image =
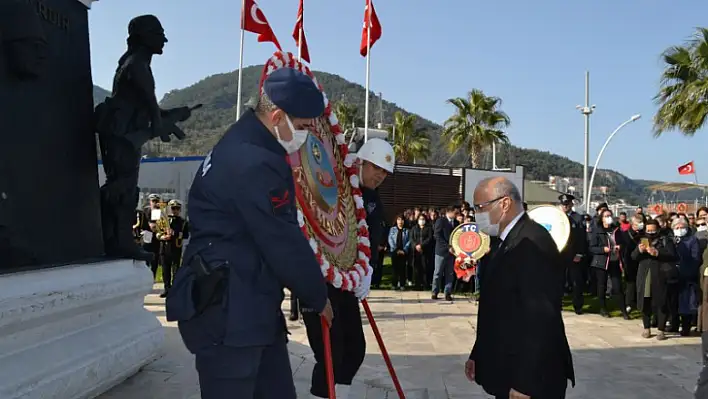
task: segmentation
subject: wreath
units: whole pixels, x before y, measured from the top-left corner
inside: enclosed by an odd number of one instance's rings
[[[263,94],[263,83],[268,75],[277,69],[285,67],[293,68],[302,72],[311,78],[315,84],[323,94],[325,109],[320,119],[334,137],[336,144],[334,151],[338,151],[341,156],[345,175],[351,186],[351,193],[355,204],[356,232],[357,244],[354,264],[348,269],[341,269],[327,260],[314,236],[310,233],[302,209],[302,205],[298,201],[297,218],[301,230],[308,241],[320,266],[323,276],[335,287],[346,291],[350,291],[359,286],[364,276],[372,272],[369,264],[371,253],[368,228],[366,221],[366,212],[358,175],[359,167],[356,155],[349,152],[344,135],[323,89],[310,69],[296,58],[292,53],[278,51],[266,62],[261,76],[260,87],[261,94]],[[338,164],[333,166],[338,169]]]

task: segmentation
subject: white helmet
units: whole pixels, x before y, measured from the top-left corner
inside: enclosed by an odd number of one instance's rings
[[[387,141],[377,138],[372,138],[363,144],[357,153],[357,157],[361,160],[370,162],[390,173],[394,173],[395,156],[393,148]]]

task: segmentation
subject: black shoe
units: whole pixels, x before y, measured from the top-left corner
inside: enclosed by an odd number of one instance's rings
[[[160,298],[166,298],[168,296],[168,292],[166,291],[162,291],[164,292],[160,294]]]
[[[623,313],[622,311],[622,316],[624,320],[630,320],[630,318],[629,314],[625,311]]]
[[[609,318],[611,317],[607,310],[605,309],[601,309],[600,312],[600,314],[602,317]]]
[[[445,300],[448,301],[453,301],[453,299],[451,295],[452,294],[445,294]]]
[[[576,308],[575,310],[575,314],[578,315],[582,315],[583,313],[582,309],[580,308]]]
[[[436,294],[432,294],[431,297],[432,300],[438,300],[438,295]]]

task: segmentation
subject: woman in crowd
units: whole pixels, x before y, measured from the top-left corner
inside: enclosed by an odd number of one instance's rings
[[[693,319],[697,313],[698,299],[698,275],[701,262],[701,256],[699,242],[695,235],[692,234],[688,221],[682,217],[676,217],[672,223],[672,229],[674,234],[678,259],[678,269],[679,275],[678,284],[676,288],[677,297],[673,298],[679,300],[675,303],[678,307],[678,315],[680,316],[681,336],[689,336]],[[672,321],[672,330],[677,330],[679,324]]]
[[[391,228],[389,233],[388,240],[392,263],[394,280],[393,281],[394,288],[401,290],[405,288],[407,279],[406,271],[407,257],[410,245],[409,236],[409,231],[405,226],[406,221],[403,215],[399,215],[396,220],[396,225]]]
[[[665,333],[666,329],[667,313],[666,303],[668,286],[667,281],[674,279],[676,255],[673,242],[667,236],[659,234],[659,225],[655,220],[647,219],[645,226],[645,232],[643,238],[631,254],[632,259],[638,262],[637,283],[637,300],[638,308],[642,313],[643,330],[642,337],[647,338],[651,337],[651,324],[652,314],[658,321],[658,330],[657,339],[662,340],[666,339]]]
[[[417,223],[411,230],[410,234],[411,258],[412,272],[413,282],[416,289],[420,289],[427,288],[429,283],[426,272],[429,253],[433,250],[431,245],[433,236],[432,227],[425,214],[420,214],[418,218]]]
[[[634,214],[628,221],[631,227],[627,230],[622,232],[623,238],[622,240],[625,244],[621,251],[624,269],[625,287],[625,300],[628,311],[632,308],[639,309],[638,299],[636,286],[637,282],[638,261],[632,257],[632,253],[637,247],[641,239],[644,235],[645,229],[645,224],[644,217],[639,214]]]
[[[614,223],[612,212],[608,209],[604,209],[590,235],[589,250],[592,255],[592,259],[590,265],[594,270],[597,293],[601,308],[600,310],[603,317],[610,317],[607,307],[605,294],[607,289],[607,284],[608,276],[611,281],[612,294],[620,308],[624,319],[629,319],[622,287],[622,266],[621,251],[624,244],[618,228]]]

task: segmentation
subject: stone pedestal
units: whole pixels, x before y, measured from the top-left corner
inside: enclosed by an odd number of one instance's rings
[[[158,357],[164,338],[162,326],[154,315],[143,308],[144,298],[152,289],[152,274],[144,263],[130,260],[117,260],[91,264],[76,265],[4,275],[0,275],[0,399],[75,399],[92,398],[114,386],[138,371],[141,367]]]

